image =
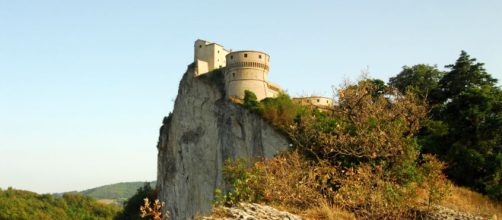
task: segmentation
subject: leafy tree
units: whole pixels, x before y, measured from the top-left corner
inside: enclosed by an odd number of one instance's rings
[[[481,63],[471,57],[463,50],[455,63],[447,66],[450,70],[435,84],[438,75],[434,69],[428,69],[430,86],[421,84],[426,87],[415,86],[419,81],[406,69],[396,77],[390,79],[390,84],[400,88],[412,88],[421,93],[425,92],[423,88],[431,91],[431,96],[425,96],[430,104],[429,119],[425,121],[419,136],[419,142],[423,147],[423,152],[436,154],[449,165],[446,170],[447,175],[458,184],[471,187],[478,191],[485,193],[496,199],[502,199],[502,91],[496,84],[497,80],[488,74]]]
[[[477,190],[488,194],[493,198],[502,199],[502,91],[494,84],[498,81],[490,76],[483,67],[483,63],[477,62],[463,50],[455,64],[445,66],[451,69],[440,81],[437,94],[434,101],[438,103],[435,107],[435,111],[433,116],[434,120],[441,120],[448,128],[448,134],[435,139],[442,144],[436,149],[429,149],[440,155],[442,159],[448,162],[447,174],[459,184],[469,186]]]
[[[389,85],[396,88],[403,93],[410,91],[417,95],[423,99],[427,98],[431,92],[435,90],[438,86],[439,82],[441,78],[445,73],[437,69],[437,67],[424,64],[419,64],[411,67],[407,66],[404,66],[402,71],[396,76],[389,79]]]
[[[155,201],[157,197],[157,191],[151,187],[150,183],[146,182],[145,182],[143,187],[139,188],[135,194],[125,202],[124,203],[123,207],[123,211],[117,215],[115,219],[118,220],[138,220],[142,219],[140,215],[140,209],[141,207],[144,203],[144,199],[147,198],[151,201]]]
[[[389,89],[384,89],[373,80],[364,80],[355,85],[350,85],[338,91],[339,101],[331,116],[327,118],[319,117],[315,114],[305,114],[293,124],[286,127],[289,135],[296,145],[313,153],[318,157],[324,158],[334,161],[344,158],[352,158],[356,161],[366,160],[389,159],[405,155],[408,147],[413,146],[411,137],[419,130],[419,122],[425,115],[425,107],[412,95],[403,95]]]
[[[480,87],[485,86],[494,87],[497,82],[497,80],[491,77],[491,75],[487,73],[483,66],[483,63],[476,62],[476,59],[470,57],[465,51],[461,51],[460,57],[457,60],[455,64],[444,66],[451,69],[439,82],[438,89],[438,96],[434,97],[438,103],[446,102],[449,98],[450,99],[454,98],[460,95],[464,92],[472,88]]]

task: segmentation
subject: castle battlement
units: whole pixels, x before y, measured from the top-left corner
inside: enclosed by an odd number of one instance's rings
[[[195,75],[198,76],[219,68],[224,68],[225,87],[227,98],[232,99],[243,99],[245,90],[251,91],[256,94],[258,101],[268,97],[275,97],[283,90],[276,84],[271,83],[267,81],[267,77],[270,67],[269,68],[270,57],[268,54],[260,51],[246,50],[231,52],[218,44],[202,40],[197,40],[194,45],[194,60],[196,67],[196,71]]]
[[[268,81],[267,78],[269,71],[270,56],[264,52],[251,50],[233,51],[225,49],[222,45],[199,39],[194,42],[194,61],[196,68],[195,75],[198,76],[207,73],[216,69],[223,69],[225,83],[225,87],[227,98],[233,100],[243,100],[245,90],[252,91],[256,95],[258,100],[278,96],[282,91],[281,87],[277,84]],[[313,107],[321,109],[331,109],[334,105],[334,101],[330,98],[318,96],[312,96],[308,97],[300,97],[292,99],[299,104]]]

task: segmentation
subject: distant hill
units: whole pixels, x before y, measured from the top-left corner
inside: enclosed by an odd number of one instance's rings
[[[49,194],[38,194],[33,192],[9,188],[5,190],[0,189],[0,219],[93,219],[100,220],[113,219],[121,209],[117,206],[98,203],[95,199],[76,193],[64,193],[60,196],[56,196]]]
[[[106,203],[113,201],[113,203],[121,205],[125,201],[135,194],[138,188],[142,187],[146,182],[122,182],[120,183],[106,185],[81,191],[79,193],[99,200]],[[156,181],[151,181],[153,182],[149,182],[152,187],[155,187]]]

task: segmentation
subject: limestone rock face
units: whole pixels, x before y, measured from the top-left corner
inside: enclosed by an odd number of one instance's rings
[[[225,99],[224,80],[221,71],[215,71],[194,78],[195,68],[191,64],[180,82],[178,94],[172,113],[164,119],[160,132],[158,147],[158,163],[157,186],[160,200],[166,202],[166,211],[170,211],[172,219],[193,219],[194,216],[206,214],[210,211],[215,189],[219,188],[225,190],[222,169],[226,159],[246,158],[251,161],[258,158],[269,158],[288,148],[289,144],[288,139],[279,133],[257,115]]]

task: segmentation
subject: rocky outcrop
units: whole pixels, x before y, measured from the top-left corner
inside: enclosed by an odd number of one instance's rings
[[[422,218],[424,219],[433,220],[477,220],[490,219],[494,219],[496,220],[496,216],[489,217],[485,217],[469,213],[458,211],[441,206],[438,205],[433,207],[433,209],[427,212],[423,212],[422,214]]]
[[[252,203],[240,203],[239,206],[230,208],[224,207],[221,208],[225,214],[225,216],[219,217],[209,216],[211,217],[203,217],[202,220],[263,220],[301,220],[302,218],[293,214],[286,212],[278,210],[269,206]]]
[[[257,115],[225,99],[224,82],[222,72],[217,70],[194,78],[195,67],[190,64],[180,83],[178,93],[172,113],[164,119],[160,132],[158,147],[158,168],[157,187],[159,191],[159,199],[166,202],[167,211],[170,211],[172,219],[191,219],[195,216],[210,212],[215,188],[225,189],[222,170],[225,159],[245,158],[252,160],[259,158],[270,158],[279,152],[288,148],[289,144],[287,139],[264,121]]]

